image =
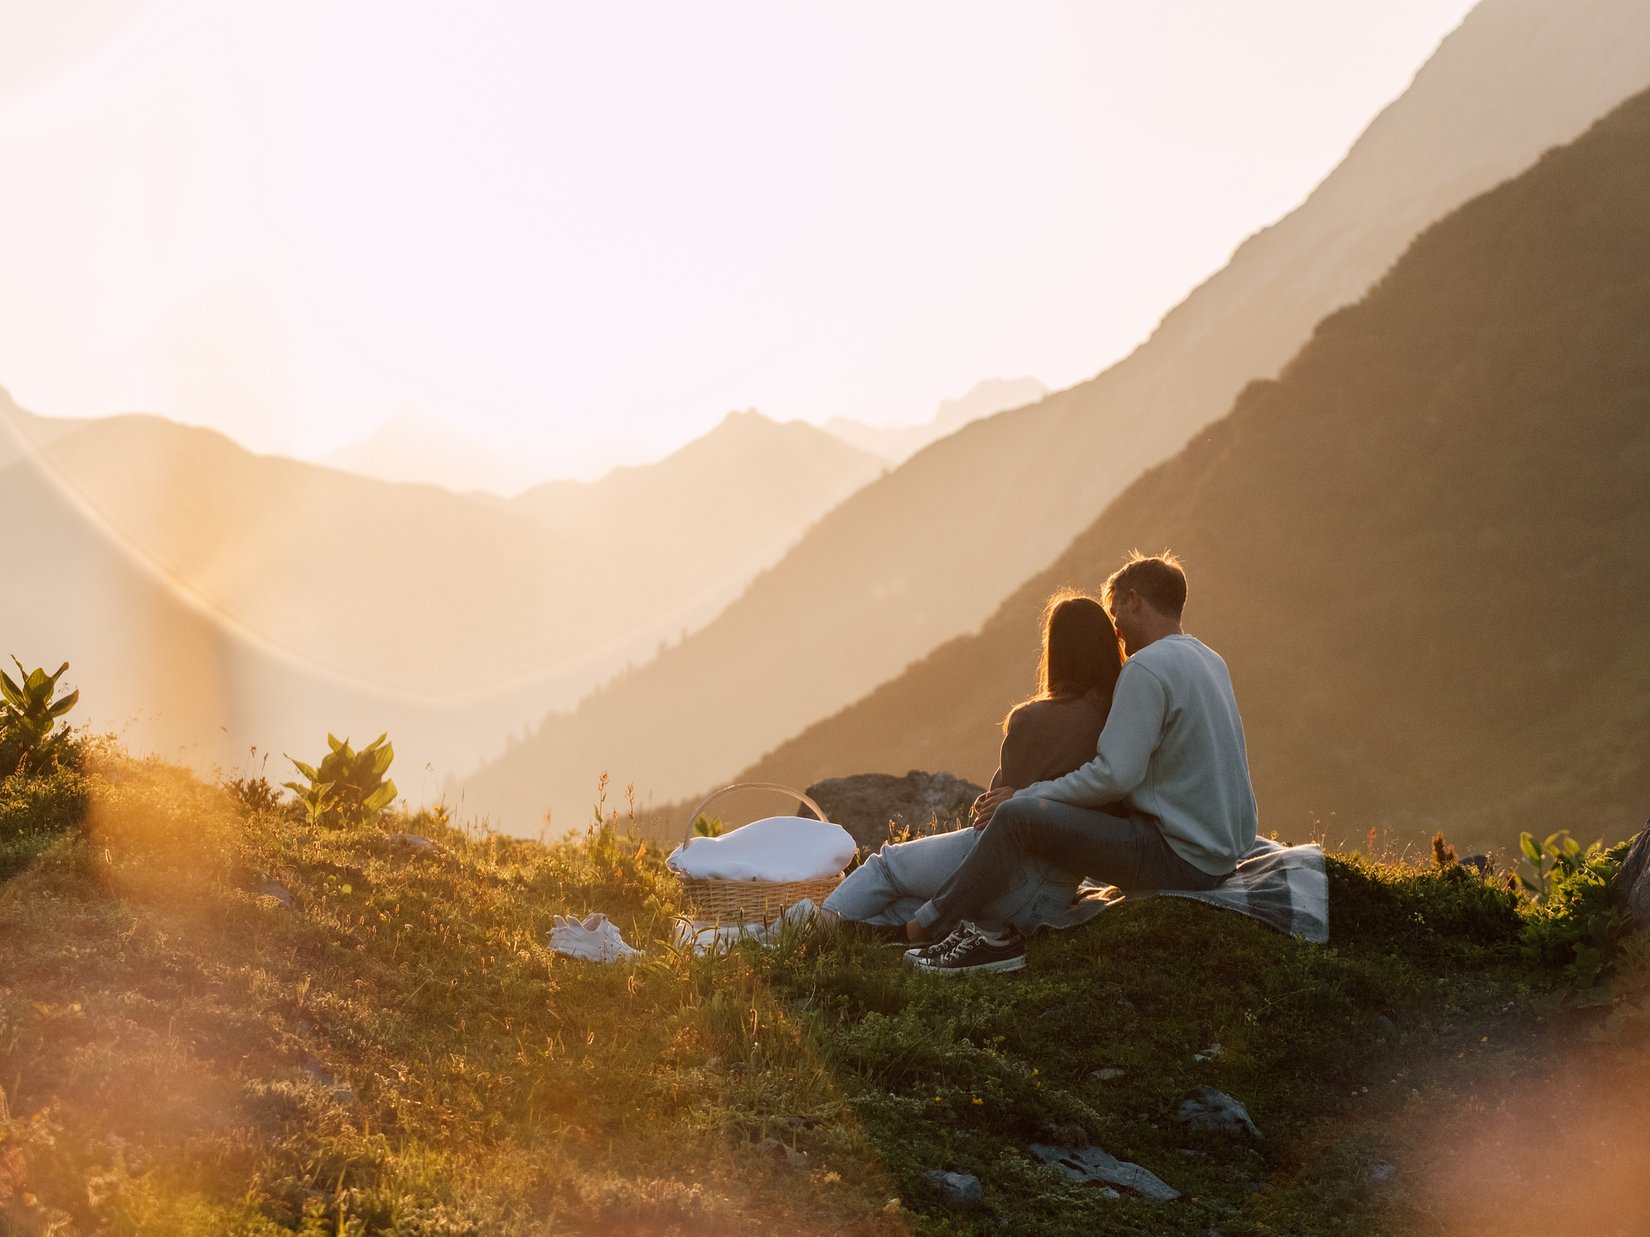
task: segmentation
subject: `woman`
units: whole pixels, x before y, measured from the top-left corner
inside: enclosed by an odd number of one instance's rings
[[[1069,772],[1093,758],[1122,662],[1122,648],[1108,614],[1097,600],[1069,589],[1052,595],[1045,607],[1037,692],[1006,716],[998,766],[987,791],[976,800],[975,813],[1019,788]],[[904,940],[904,925],[918,907],[935,895],[973,847],[980,833],[974,826],[884,846],[852,872],[825,901],[824,910],[841,918],[891,928],[890,939]],[[1065,927],[1087,919],[1094,909],[1072,904],[1080,879],[1044,861],[1035,859],[1017,876],[1006,893],[978,920],[983,927],[1010,923],[1025,935],[1044,925]]]

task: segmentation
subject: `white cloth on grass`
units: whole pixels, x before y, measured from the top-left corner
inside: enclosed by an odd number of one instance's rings
[[[624,941],[618,928],[603,913],[595,912],[581,921],[570,916],[556,915],[549,945],[553,951],[570,957],[599,962],[614,962],[638,956],[641,952]]]
[[[698,879],[751,880],[793,883],[838,875],[855,855],[856,845],[851,835],[838,824],[804,817],[782,816],[760,819],[719,837],[691,837],[667,858],[668,866],[681,874]]]
[[[787,908],[770,923],[718,924],[703,921],[677,920],[674,939],[679,946],[690,947],[697,956],[727,950],[740,941],[750,940],[767,947],[777,943],[784,932],[796,929],[813,919],[819,910],[811,900],[805,898]]]

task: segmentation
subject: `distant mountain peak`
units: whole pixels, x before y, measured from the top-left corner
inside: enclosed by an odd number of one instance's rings
[[[764,434],[795,423],[779,421],[754,408],[740,410],[730,410],[714,428],[695,441],[702,441],[720,436]]]
[[[933,424],[957,428],[971,420],[1039,401],[1049,393],[1049,389],[1039,380],[1031,375],[1017,378],[987,378],[978,382],[960,397],[942,401],[937,408]]]
[[[486,491],[503,497],[519,492],[538,479],[519,462],[505,458],[450,424],[414,406],[396,409],[367,437],[334,450],[318,462],[377,480],[434,484],[456,492]]]
[[[1037,402],[1048,394],[1048,388],[1035,377],[1026,376],[1012,379],[988,378],[978,382],[960,397],[941,401],[929,421],[914,425],[878,426],[844,416],[832,417],[824,426],[825,431],[853,445],[875,453],[892,463],[900,462],[929,444],[976,420]]]

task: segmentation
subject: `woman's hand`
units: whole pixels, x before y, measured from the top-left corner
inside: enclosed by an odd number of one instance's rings
[[[984,829],[999,806],[1013,796],[1016,788],[1008,787],[1000,787],[983,792],[975,801],[972,808],[971,823],[975,829]]]

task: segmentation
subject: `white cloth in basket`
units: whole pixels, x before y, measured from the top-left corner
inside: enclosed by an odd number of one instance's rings
[[[852,836],[838,824],[804,817],[784,816],[760,819],[716,838],[693,837],[673,851],[666,861],[672,869],[690,878],[790,882],[813,880],[837,875],[845,868],[857,849]]]

